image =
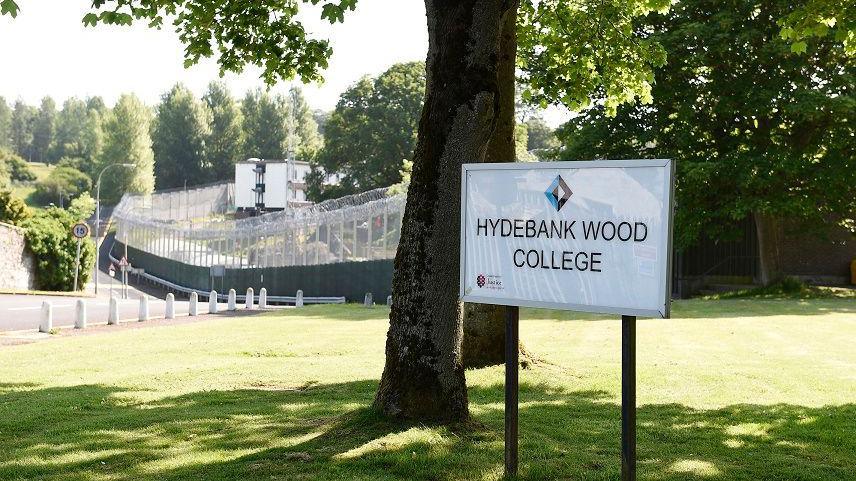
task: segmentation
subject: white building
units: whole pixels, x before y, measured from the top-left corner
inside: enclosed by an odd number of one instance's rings
[[[271,160],[252,158],[235,164],[235,204],[239,211],[276,211],[312,204],[307,200],[305,179],[310,171],[309,162],[297,160]]]

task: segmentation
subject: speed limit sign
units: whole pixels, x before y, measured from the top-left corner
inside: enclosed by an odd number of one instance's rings
[[[72,229],[72,233],[76,238],[81,239],[87,237],[89,234],[89,227],[86,223],[80,222],[75,224]]]

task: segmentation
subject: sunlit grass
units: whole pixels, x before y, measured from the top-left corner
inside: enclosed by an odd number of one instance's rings
[[[350,305],[309,307],[298,310],[172,326],[55,338],[34,344],[0,347],[0,478],[4,480],[223,480],[228,479],[497,480],[502,478],[503,369],[499,366],[467,372],[473,422],[449,428],[393,422],[370,410],[383,359],[388,310]],[[851,479],[856,459],[856,363],[856,305],[849,299],[771,300],[697,300],[676,302],[673,319],[638,321],[638,446],[640,479],[663,480],[828,480]],[[528,350],[545,361],[521,372],[520,439],[521,479],[615,480],[619,473],[620,323],[611,317],[524,309],[520,335]]]

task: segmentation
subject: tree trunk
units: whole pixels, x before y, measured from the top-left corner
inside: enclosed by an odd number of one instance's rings
[[[759,250],[760,268],[760,278],[762,285],[767,286],[780,280],[783,276],[781,258],[781,246],[783,234],[782,227],[778,219],[772,216],[755,212],[753,215],[756,227]]]
[[[484,161],[496,125],[500,99],[497,72],[502,26],[512,8],[512,1],[490,0],[426,0],[429,45],[425,102],[420,121],[417,145],[393,279],[393,303],[386,346],[386,363],[374,404],[387,415],[447,422],[467,419],[468,404],[461,350],[462,331],[461,304],[458,300],[459,273],[460,186],[461,164]]]
[[[515,143],[515,66],[517,45],[516,32],[516,24],[517,2],[514,2],[506,15],[502,28],[497,73],[498,77],[499,97],[496,127],[487,149],[485,162],[514,162],[516,154]],[[506,307],[495,305],[466,303],[464,307],[462,352],[464,368],[475,368],[505,363],[505,319]]]

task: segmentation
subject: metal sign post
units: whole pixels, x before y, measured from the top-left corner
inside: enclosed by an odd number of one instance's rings
[[[466,164],[462,166],[460,294],[461,301],[506,306],[505,426],[504,448],[505,476],[518,476],[519,306],[621,315],[622,325],[621,481],[636,481],[636,316],[670,317],[674,163],[669,159],[654,160],[479,164]]]
[[[77,246],[75,262],[74,279],[74,289],[75,293],[78,289],[78,281],[80,262],[82,240],[89,235],[89,227],[86,223],[78,222],[72,228],[72,234],[77,240]]]

